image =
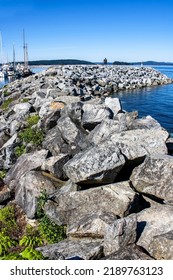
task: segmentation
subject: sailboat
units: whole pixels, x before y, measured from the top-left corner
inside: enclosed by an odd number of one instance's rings
[[[33,73],[30,69],[28,63],[28,49],[27,45],[25,41],[25,33],[23,29],[23,43],[24,59],[24,64],[22,64],[18,63],[16,67],[16,71],[22,76],[20,77],[27,77],[33,74]]]

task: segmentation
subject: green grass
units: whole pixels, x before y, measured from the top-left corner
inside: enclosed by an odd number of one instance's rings
[[[13,101],[15,100],[12,98],[8,98],[10,99],[5,100],[1,106],[0,107],[0,108],[6,110],[4,109],[8,109],[9,106],[12,102]]]

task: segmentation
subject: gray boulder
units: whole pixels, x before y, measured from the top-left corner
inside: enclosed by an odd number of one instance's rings
[[[99,214],[95,213],[87,215],[80,219],[73,220],[73,218],[69,220],[67,228],[67,235],[70,239],[75,238],[85,238],[102,239],[104,238],[105,230],[106,226],[110,224],[118,218],[118,216],[114,214],[104,212],[106,213]]]
[[[155,259],[160,260],[173,260],[173,230],[170,231],[163,234],[154,236],[152,241],[151,242],[149,246],[149,251],[150,253]]]
[[[105,99],[105,106],[106,106],[111,109],[111,111],[113,112],[114,118],[122,109],[122,108],[119,98],[115,98],[107,97]]]
[[[78,259],[91,260],[95,260],[100,259],[103,255],[103,247],[101,243],[96,241],[86,240],[69,240],[67,239],[56,244],[52,244],[42,247],[37,248],[36,250],[40,251],[43,255],[44,257],[50,259],[48,260],[59,259],[59,256],[64,259]]]
[[[92,147],[84,151],[79,153],[76,155],[64,165],[64,172],[66,173],[67,177],[71,179],[75,183],[80,182],[90,184],[97,183],[112,183],[124,165],[125,163],[125,159],[118,148],[115,145],[102,143],[98,146]]]
[[[133,214],[129,216],[124,218],[122,218],[117,220],[113,223],[106,226],[104,238],[104,254],[106,255],[110,255],[110,254],[119,250],[127,246],[127,245],[135,243],[136,239],[136,235],[137,221],[136,216],[137,215]]]
[[[167,154],[166,140],[169,136],[168,132],[163,129],[135,129],[137,130],[132,130],[126,131],[119,133],[114,134],[110,137],[110,141],[115,145],[119,147],[123,155],[124,154],[128,160],[133,160],[139,158],[141,158],[147,155],[160,154]]]
[[[149,195],[154,196],[163,200],[165,200],[165,203],[172,203],[173,205],[173,191],[172,187],[173,183],[173,176],[172,172],[173,168],[173,160],[172,156],[164,155],[154,155],[156,156],[149,157],[147,156],[143,164],[140,165],[134,169],[130,178],[131,181],[136,190],[142,193]]]
[[[19,157],[16,162],[8,172],[4,180],[5,182],[10,188],[11,189],[15,188],[18,184],[20,180],[20,178],[28,172],[41,166],[43,163],[47,155],[48,151],[46,150],[41,150],[36,152],[25,154]]]
[[[130,187],[129,182],[124,182],[98,187],[92,188],[87,190],[65,193],[64,195],[56,196],[56,202],[48,201],[45,206],[45,213],[57,224],[68,224],[69,231],[75,236],[75,230],[78,235],[82,236],[84,233],[83,229],[87,230],[87,234],[93,236],[97,233],[97,235],[103,235],[103,226],[106,220],[106,216],[109,217],[116,219],[117,216],[122,217],[126,216],[130,213],[136,209],[139,197]],[[95,215],[89,220],[89,216],[93,216],[91,215]],[[87,224],[92,224],[87,228]],[[97,231],[101,228],[101,232]],[[95,224],[95,229],[94,226],[94,222]]]
[[[127,246],[126,246],[115,252],[102,258],[101,260],[152,260],[154,259],[142,251],[140,247],[135,244],[131,244]]]
[[[16,187],[15,192],[15,200],[18,205],[23,209],[27,216],[27,217],[31,219],[35,217],[39,196],[44,192],[48,195],[56,191],[56,181],[51,180],[40,172],[38,171],[30,171],[22,176],[19,181]]]
[[[158,203],[158,206],[152,207],[145,209],[137,214],[137,225],[138,223],[137,230],[137,240],[138,238],[137,245],[138,245],[142,247],[150,253],[153,251],[150,252],[150,244],[153,240],[154,236],[159,235],[166,233],[171,230],[173,230],[173,207],[165,205],[159,205]]]
[[[82,110],[83,108],[83,111],[82,122],[85,129],[91,130],[98,124],[102,122],[102,120],[108,119],[112,119],[113,118],[113,114],[111,110],[108,108],[102,105],[86,104],[84,104]]]
[[[50,157],[44,161],[41,167],[42,170],[48,171],[55,175],[57,177],[61,179],[65,178],[66,177],[63,171],[63,167],[65,163],[69,160],[69,155],[67,154],[58,154],[60,155]]]

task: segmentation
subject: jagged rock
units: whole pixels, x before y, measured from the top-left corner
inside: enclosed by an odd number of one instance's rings
[[[104,254],[106,255],[110,255],[110,254],[119,250],[127,246],[127,245],[135,243],[136,239],[136,233],[137,223],[136,216],[137,215],[133,214],[129,216],[124,218],[119,219],[115,221],[111,224],[107,225],[105,229],[104,242]]]
[[[69,240],[67,239],[56,244],[52,244],[42,247],[36,248],[36,250],[40,251],[43,255],[45,257],[51,260],[55,259],[59,259],[59,255],[65,259],[69,259],[73,258],[78,257],[85,260],[95,260],[100,259],[100,258],[103,254],[103,247],[101,243],[96,241],[91,242],[91,240]]]
[[[118,133],[119,131],[119,124],[117,120],[107,119],[108,120],[104,120],[99,124],[91,131],[87,137],[88,142],[93,145],[93,144],[96,145],[104,141],[110,137],[113,133]]]
[[[153,196],[160,199],[165,200],[165,203],[172,203],[173,205],[173,191],[172,187],[173,183],[173,176],[172,172],[173,168],[173,159],[171,156],[165,155],[154,155],[156,156],[149,157],[147,156],[143,164],[140,165],[134,169],[130,178],[131,181],[136,190],[142,193]]]
[[[38,201],[38,199],[43,192],[45,191],[48,195],[56,191],[56,182],[45,176],[40,172],[36,171],[31,171],[29,172],[28,172],[22,176],[21,177],[16,187],[15,194],[15,200],[18,205],[23,209],[27,216],[27,217],[31,219],[35,217]]]
[[[173,230],[170,231],[163,234],[154,236],[152,241],[151,242],[149,246],[149,251],[152,256],[156,259],[159,260],[173,260]]]
[[[129,130],[142,129],[161,129],[161,125],[153,118],[151,116],[147,116],[139,119],[132,119],[130,123],[129,121],[128,128]]]
[[[85,129],[91,130],[98,124],[102,122],[102,120],[108,119],[112,119],[113,118],[113,114],[111,110],[108,108],[102,105],[86,104],[84,104],[82,110],[83,108],[83,111],[82,122]]]
[[[85,136],[82,131],[78,129],[68,116],[64,115],[58,121],[56,126],[48,131],[46,135],[45,139],[43,142],[43,147],[47,149],[51,152],[53,156],[57,156],[60,152],[61,153],[72,155],[76,153],[82,149],[86,146],[85,141]]]
[[[50,112],[42,118],[41,122],[40,127],[44,132],[46,132],[52,128],[56,126],[57,122],[60,117],[60,110],[58,110],[60,109],[56,110],[52,112],[52,111]]]
[[[67,143],[65,143],[61,136],[61,133],[59,129],[56,124],[56,126],[51,129],[48,131],[42,144],[43,148],[44,148],[49,150],[53,156],[57,156],[60,153],[67,153],[68,149],[68,147]]]
[[[105,106],[106,106],[111,109],[111,111],[113,112],[114,118],[122,109],[122,108],[119,98],[115,98],[107,97],[105,99]]]
[[[7,123],[3,115],[1,116],[0,117],[0,132],[6,129],[7,127]]]
[[[46,170],[50,172],[56,176],[57,177],[61,179],[66,177],[63,171],[63,167],[65,163],[69,160],[69,155],[67,154],[59,154],[58,156],[54,156],[50,157],[44,161],[41,168],[42,170]]]
[[[8,169],[13,165],[15,157],[14,154],[14,149],[17,139],[17,133],[15,133],[1,148],[2,153],[5,158],[3,163],[3,167],[4,169]]]
[[[20,121],[15,119],[11,121],[10,124],[10,135],[13,136],[16,132],[17,134],[18,129],[19,130],[21,126],[21,119]]]
[[[80,182],[89,184],[98,183],[112,183],[124,165],[125,163],[125,158],[121,153],[119,149],[111,144],[103,143],[98,146],[92,147],[84,151],[79,153],[76,155],[64,165],[64,170],[67,176],[75,183]]]
[[[173,230],[173,206],[161,205],[158,204],[158,206],[152,207],[145,209],[137,214],[137,245],[141,246],[142,247],[150,253],[150,244],[153,240],[154,236],[163,234],[171,230]]]
[[[9,140],[9,136],[3,131],[1,132],[0,133],[0,148]]]
[[[130,187],[129,182],[121,182],[119,183],[113,184],[100,187],[97,187],[86,190],[67,193],[56,198],[56,203],[52,201],[48,201],[45,205],[45,211],[49,218],[53,220],[57,224],[68,224],[69,228],[73,228],[73,224],[75,229],[77,229],[76,225],[80,223],[83,220],[90,215],[96,214],[101,217],[108,216],[114,216],[116,220],[116,216],[122,217],[126,216],[137,208],[138,201],[139,197]],[[95,232],[101,236],[103,232],[98,233],[99,225],[98,223],[98,229],[90,227],[87,232],[94,236]],[[80,230],[85,227],[84,222]],[[86,226],[88,222],[86,218]],[[74,229],[73,232],[74,235]]]
[[[78,218],[76,221],[72,219],[68,222],[67,231],[67,235],[70,239],[75,238],[87,238],[85,237],[96,239],[102,239],[104,238],[105,230],[106,226],[110,224],[118,218],[118,216],[114,214],[110,213],[106,213],[100,214],[94,213],[85,216],[79,220]]]
[[[18,184],[20,180],[20,178],[28,172],[41,166],[43,163],[47,155],[48,151],[43,149],[44,150],[37,151],[32,153],[24,154],[18,158],[18,159],[16,162],[8,172],[4,180],[5,182],[10,188],[11,189],[15,188]]]
[[[16,117],[18,120],[18,118],[23,116],[29,113],[31,106],[31,104],[27,102],[23,103],[15,104],[12,108],[12,110],[16,113]]]
[[[119,250],[118,251],[106,256],[107,257],[104,257],[100,260],[152,260],[154,259],[142,251],[140,247],[135,244],[131,244],[129,245],[124,247]]]

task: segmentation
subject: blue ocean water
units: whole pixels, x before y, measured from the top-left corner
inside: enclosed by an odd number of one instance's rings
[[[138,111],[139,117],[143,117],[149,115],[156,119],[169,133],[173,134],[173,84],[169,84],[167,85],[157,86],[121,92],[114,94],[115,97],[119,97],[121,101],[123,109],[127,111]],[[167,67],[161,66],[163,67],[152,67],[159,71],[171,78],[173,78],[173,67]]]

